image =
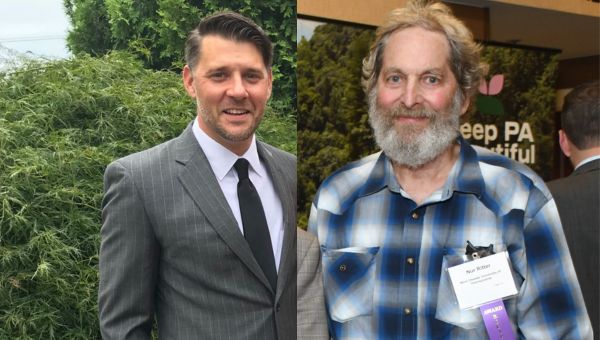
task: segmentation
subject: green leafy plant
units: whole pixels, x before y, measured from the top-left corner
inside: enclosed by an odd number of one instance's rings
[[[299,226],[305,227],[311,202],[318,187],[325,178],[342,165],[376,151],[368,122],[367,103],[360,83],[362,59],[367,55],[369,46],[374,37],[373,30],[333,24],[326,24],[317,27],[310,41],[303,39],[298,46],[298,100],[299,104],[298,127],[298,205]]]

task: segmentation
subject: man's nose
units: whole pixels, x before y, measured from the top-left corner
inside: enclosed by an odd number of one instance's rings
[[[407,108],[411,108],[415,105],[421,103],[422,99],[420,88],[417,79],[410,79],[406,81],[403,91],[404,90],[401,100],[402,104]]]
[[[248,93],[242,77],[241,75],[234,75],[231,80],[229,88],[227,90],[226,94],[231,97],[237,99],[243,99],[247,97],[248,97]]]

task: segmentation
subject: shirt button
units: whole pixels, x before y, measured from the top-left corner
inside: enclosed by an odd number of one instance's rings
[[[412,257],[408,257],[406,260],[406,261],[409,265],[413,265],[415,262],[414,258]]]
[[[405,315],[409,315],[413,312],[412,311],[410,308],[406,307],[404,309],[404,313]]]
[[[418,212],[413,212],[411,216],[412,218],[416,220],[417,218],[418,220],[419,216]]]
[[[339,267],[339,271],[341,272],[345,272],[347,270],[347,266],[345,264],[341,264]]]

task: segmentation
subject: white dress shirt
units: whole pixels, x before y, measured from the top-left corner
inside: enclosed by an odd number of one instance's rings
[[[596,155],[587,158],[581,161],[574,169],[575,170],[582,166],[583,165],[593,161],[597,159],[600,159],[600,155]]]
[[[236,170],[232,167],[238,158],[246,158],[249,163],[249,178],[258,192],[262,203],[269,230],[274,256],[276,268],[279,269],[283,237],[283,215],[281,202],[266,168],[259,158],[256,143],[255,136],[252,137],[252,142],[249,149],[240,157],[217,142],[199,128],[197,117],[193,123],[192,129],[195,137],[206,156],[222,191],[238,224],[239,230],[243,233],[243,227],[237,193],[238,176]]]

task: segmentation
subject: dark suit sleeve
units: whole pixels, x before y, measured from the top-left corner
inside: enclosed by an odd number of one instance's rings
[[[154,301],[159,248],[140,196],[133,179],[131,171],[120,163],[114,162],[107,167],[104,179],[105,195],[102,204],[102,214],[101,243],[99,263],[100,270],[99,299],[99,315],[100,327],[103,339],[149,339],[154,315]]]

